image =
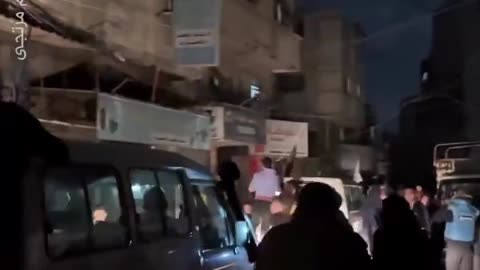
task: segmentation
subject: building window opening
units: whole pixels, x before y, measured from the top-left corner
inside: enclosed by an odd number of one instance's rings
[[[275,5],[274,14],[274,19],[281,24],[283,24],[284,21],[283,16],[283,7],[280,1],[276,1]]]

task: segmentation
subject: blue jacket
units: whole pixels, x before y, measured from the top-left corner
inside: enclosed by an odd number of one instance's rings
[[[458,241],[463,242],[473,242],[475,238],[475,227],[477,218],[479,215],[479,210],[472,205],[468,200],[460,198],[456,198],[451,201],[448,207],[452,214],[452,220],[446,223],[445,235],[446,240]]]

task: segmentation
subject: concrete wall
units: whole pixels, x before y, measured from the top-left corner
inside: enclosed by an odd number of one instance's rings
[[[303,60],[303,67],[306,78],[307,95],[311,112],[319,114],[331,116],[340,126],[350,128],[361,128],[365,123],[364,99],[362,91],[362,68],[360,56],[356,42],[361,36],[356,25],[345,20],[338,12],[326,10],[308,15],[305,19],[305,32]]]
[[[238,85],[244,86],[245,91],[249,92],[249,86],[254,80],[258,81],[268,97],[272,92],[273,80],[272,71],[277,70],[290,70],[294,71],[300,69],[300,54],[302,38],[291,32],[290,29],[277,23],[274,19],[273,14],[273,0],[260,1],[253,3],[241,0],[239,1],[223,1],[223,7],[221,35],[221,62],[220,69],[226,76],[235,78]]]
[[[132,59],[143,65],[154,65],[171,72],[195,75],[195,80],[199,74],[191,69],[176,67],[174,60],[172,14],[162,12],[167,6],[167,0],[147,0],[143,1],[121,0],[102,2],[91,0],[67,1],[42,0],[37,1],[55,16],[70,24],[95,33],[106,41],[111,49],[119,52],[128,59]],[[264,0],[253,3],[246,0],[226,0],[222,2],[221,55],[221,61],[220,68],[221,72],[235,80],[237,85],[245,85],[245,91],[249,92],[249,86],[254,80],[259,81],[263,89],[270,93],[272,89],[272,71],[278,69],[296,70],[300,69],[300,54],[301,38],[291,32],[290,29],[275,22],[273,15],[274,0]]]
[[[338,165],[341,169],[349,171],[353,171],[356,165],[357,160],[360,161],[360,169],[363,171],[376,171],[377,159],[377,155],[372,146],[353,145],[349,144],[341,144],[338,149],[337,156]]]

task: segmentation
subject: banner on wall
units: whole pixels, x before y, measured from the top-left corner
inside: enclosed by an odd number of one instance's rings
[[[174,2],[173,17],[175,34],[175,49],[176,61],[178,65],[189,66],[219,66],[219,42],[222,0],[183,0]]]
[[[266,139],[265,154],[271,156],[290,156],[295,146],[296,148],[296,157],[308,157],[308,123],[273,120],[266,120]]]
[[[209,115],[210,115],[211,130],[212,138],[217,141],[228,142],[234,144],[238,143],[256,145],[265,143],[265,120],[258,112],[245,108],[241,108],[234,106],[207,106],[198,108],[200,110]]]
[[[210,121],[209,117],[198,115],[188,112],[175,110],[159,106],[152,104],[105,94],[99,94],[97,102],[97,138],[103,140],[136,143],[151,145],[166,145],[177,146],[201,150],[210,150]]]

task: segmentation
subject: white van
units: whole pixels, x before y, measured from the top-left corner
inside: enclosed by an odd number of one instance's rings
[[[360,232],[362,228],[362,221],[360,213],[360,209],[362,205],[365,198],[362,186],[354,184],[345,184],[342,180],[338,178],[316,177],[302,177],[299,179],[295,179],[301,182],[305,185],[309,183],[323,183],[328,185],[335,189],[339,193],[342,198],[342,204],[340,209],[348,220],[356,232]],[[294,180],[292,177],[288,177],[283,180],[286,182]]]

